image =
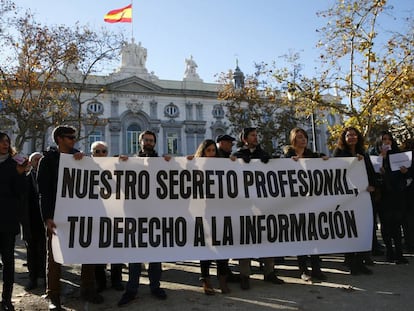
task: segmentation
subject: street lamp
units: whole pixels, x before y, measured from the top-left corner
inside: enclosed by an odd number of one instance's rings
[[[312,139],[312,146],[313,152],[315,152],[317,151],[316,138],[316,132],[314,116],[314,110],[312,107],[311,117],[311,121]]]

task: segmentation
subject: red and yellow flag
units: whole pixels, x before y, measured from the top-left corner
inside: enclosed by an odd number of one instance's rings
[[[132,22],[132,4],[129,5],[120,9],[111,10],[111,11],[107,13],[104,17],[104,21],[109,23],[126,22]]]

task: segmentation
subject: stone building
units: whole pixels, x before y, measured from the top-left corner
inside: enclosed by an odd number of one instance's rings
[[[157,152],[161,154],[182,155],[193,154],[200,142],[207,138],[215,139],[220,134],[230,133],[231,126],[226,118],[225,107],[224,103],[217,99],[220,85],[215,83],[204,83],[197,73],[197,65],[192,56],[185,60],[185,69],[182,81],[164,80],[160,79],[146,68],[147,49],[133,41],[124,46],[121,52],[121,65],[116,71],[108,75],[92,75],[88,77],[81,95],[83,113],[90,115],[99,122],[84,122],[81,128],[81,137],[86,137],[78,142],[77,147],[88,154],[91,144],[95,141],[102,140],[108,143],[111,155],[123,154],[132,155],[137,153],[139,149],[138,137],[141,132],[148,129],[157,134]],[[302,125],[309,131],[310,145],[315,135],[317,150],[329,154],[326,144],[329,135],[325,124],[313,122]],[[243,87],[244,81],[243,71],[237,66],[234,72],[234,82],[236,88]],[[67,72],[73,81],[81,79],[82,75],[74,66],[68,65]],[[21,152],[28,154],[34,151],[33,145],[28,141]],[[327,117],[330,124],[339,122],[337,117],[331,115]],[[46,145],[54,145],[49,128]],[[98,92],[104,88],[105,92]]]
[[[229,125],[226,121],[223,105],[217,98],[219,84],[204,83],[197,73],[197,65],[192,56],[185,60],[186,67],[182,81],[161,80],[152,72],[148,72],[146,67],[147,51],[142,45],[133,42],[125,45],[121,52],[122,59],[120,68],[115,72],[107,76],[96,76],[89,79],[89,86],[92,82],[103,87],[107,90],[96,97],[86,105],[87,112],[94,115],[100,120],[106,120],[96,125],[84,124],[82,131],[89,139],[80,142],[80,149],[88,151],[90,145],[93,141],[100,140],[106,141],[109,145],[111,154],[126,154],[131,155],[137,153],[139,146],[138,137],[141,132],[148,129],[157,133],[157,150],[159,154],[184,155],[193,153],[201,141],[207,138],[214,138],[229,131]],[[94,98],[85,90],[84,98]],[[76,76],[76,69],[71,73]]]

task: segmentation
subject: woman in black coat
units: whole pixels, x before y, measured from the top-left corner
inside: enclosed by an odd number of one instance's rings
[[[387,261],[399,264],[404,264],[409,263],[407,259],[403,257],[402,248],[402,239],[401,230],[407,207],[407,198],[406,194],[407,184],[407,178],[411,175],[409,171],[406,167],[402,167],[398,170],[394,171],[391,170],[389,155],[400,152],[398,146],[391,133],[386,131],[381,131],[377,139],[376,146],[377,154],[383,157],[382,165],[380,172],[382,177],[381,194],[381,199],[379,211],[383,239],[386,247],[386,257]]]
[[[372,164],[368,155],[366,154],[364,146],[364,140],[360,131],[353,127],[346,127],[342,132],[338,140],[337,146],[333,153],[333,157],[358,157],[359,160],[364,160],[366,166],[369,184],[367,191],[372,192],[375,190],[375,173]],[[366,254],[360,252],[356,253],[349,253],[345,254],[345,263],[350,266],[351,274],[355,275],[360,274],[372,274],[372,271],[365,266],[364,260],[372,261]]]
[[[3,264],[3,285],[1,306],[2,310],[14,310],[11,300],[14,282],[15,264],[14,254],[15,242],[15,236],[20,232],[19,218],[22,214],[21,210],[23,202],[22,196],[25,191],[25,170],[28,162],[27,160],[20,166],[13,158],[15,152],[11,145],[9,136],[6,133],[0,132],[0,215],[0,252]]]
[[[288,146],[284,149],[285,157],[287,158],[291,158],[296,161],[301,158],[319,158],[328,159],[328,157],[314,152],[307,148],[308,142],[308,136],[305,130],[298,128],[293,128],[290,133],[290,146]],[[320,264],[320,259],[319,255],[310,255],[310,259],[311,263],[312,271],[310,274],[307,267],[308,255],[297,256],[299,269],[301,275],[301,279],[305,281],[313,281],[311,279],[326,280],[325,274],[321,271]]]

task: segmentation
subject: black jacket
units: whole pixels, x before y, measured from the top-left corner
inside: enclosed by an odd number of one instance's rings
[[[396,151],[389,150],[387,153],[387,157],[383,159],[383,166],[384,170],[383,181],[384,187],[382,189],[390,193],[394,193],[396,194],[401,193],[407,190],[407,179],[412,177],[412,168],[407,170],[409,171],[404,175],[400,170],[394,171],[391,170],[390,158],[390,154],[400,153]]]
[[[0,232],[5,232],[14,234],[18,234],[20,230],[19,222],[23,222],[23,210],[24,204],[23,200],[26,191],[24,174],[19,175],[16,169],[17,163],[9,156],[4,162],[0,163]]]
[[[218,152],[217,157],[222,158],[229,158],[231,156],[231,152],[227,152],[219,148],[218,147]]]
[[[238,158],[242,158],[246,163],[250,162],[251,159],[260,159],[262,162],[267,163],[271,157],[270,156],[269,154],[262,149],[261,148],[259,144],[254,150],[253,152],[248,148],[244,147],[244,146],[238,149],[233,155],[237,157]]]
[[[40,203],[43,222],[48,219],[53,219],[54,215],[56,200],[58,178],[58,174],[60,157],[60,153],[56,147],[52,147],[44,153],[44,157],[40,160],[39,164],[37,180],[39,188]],[[69,154],[74,154],[80,151],[73,149]]]
[[[152,152],[148,152],[140,151],[137,156],[140,157],[158,157],[158,155],[156,151],[154,150],[150,151]]]
[[[306,148],[303,154],[303,158],[321,158],[323,155],[319,153],[316,153],[307,148]],[[287,158],[291,158],[292,157],[297,156],[295,149],[293,147],[289,147],[287,148],[286,148],[284,156]]]
[[[27,198],[26,202],[29,221],[27,227],[23,227],[23,235],[24,239],[33,237],[33,235],[37,236],[40,234],[44,234],[44,225],[42,219],[40,207],[38,186],[37,181],[37,173],[33,168],[26,176]]]

